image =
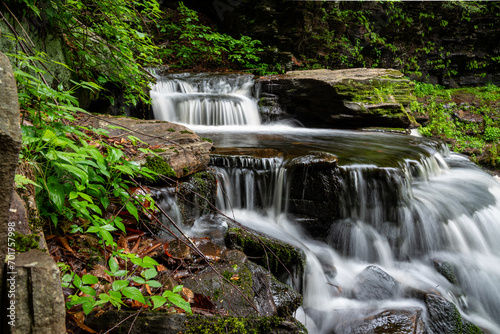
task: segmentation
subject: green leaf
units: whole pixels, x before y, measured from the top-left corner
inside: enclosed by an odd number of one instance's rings
[[[183,285],[179,285],[175,286],[172,290],[173,292],[177,293],[182,291],[183,287]]]
[[[142,303],[145,304],[144,296],[142,294],[139,289],[138,289],[134,287],[127,287],[123,289],[122,292],[124,296],[134,300]]]
[[[56,135],[51,129],[47,128],[46,128],[42,136],[42,140],[48,142],[52,140],[56,137],[57,137]]]
[[[83,284],[94,284],[98,283],[98,278],[94,276],[89,274],[86,274],[82,276],[82,280]]]
[[[60,163],[55,163],[58,167],[72,174],[81,180],[82,183],[84,184],[88,183],[88,176],[86,172],[80,168],[68,164]]]
[[[108,261],[109,267],[111,271],[111,272],[115,273],[119,268],[119,266],[114,257],[110,257]]]
[[[157,272],[155,268],[151,268],[144,271],[143,274],[146,280],[148,280],[157,276],[158,273]]]
[[[130,202],[127,202],[126,207],[127,211],[138,220],[139,220],[138,214],[138,210],[137,209],[132,201],[128,201]]]
[[[82,286],[82,282],[80,277],[79,276],[75,274],[74,276],[74,280],[73,282],[76,287],[79,288]]]
[[[112,288],[114,291],[118,291],[128,286],[129,285],[129,281],[125,280],[117,280],[112,283]]]
[[[114,275],[114,276],[119,277],[124,276],[128,274],[128,271],[126,270],[119,270],[115,272]]]
[[[100,199],[102,206],[103,204],[104,209],[107,209],[110,204],[110,201],[108,197],[101,197],[101,199]]]
[[[162,284],[159,282],[155,280],[149,280],[145,283],[147,284],[151,287],[155,288],[159,288],[162,287]]]
[[[166,303],[167,299],[165,297],[159,296],[152,296],[150,297],[153,302],[154,306],[153,309],[155,309],[162,306]]]
[[[91,296],[95,296],[96,294],[96,292],[92,287],[88,286],[81,286],[80,289],[82,292],[86,294]]]
[[[111,163],[116,163],[123,155],[123,151],[119,150],[115,148],[109,147],[108,150],[108,155],[107,160]]]
[[[65,194],[63,185],[59,183],[58,184],[50,183],[47,185],[49,193],[49,198],[54,205],[59,209],[57,210],[62,210],[63,208],[65,198]]]
[[[192,312],[190,304],[181,297],[180,295],[168,290],[167,290],[161,295],[166,298],[167,298],[169,302],[170,302],[176,306],[186,311],[187,313],[192,314]]]
[[[135,277],[132,278],[133,281],[139,284],[145,284],[146,282],[143,278],[135,276]]]
[[[131,176],[133,176],[133,172],[131,168],[129,166],[121,165],[116,165],[112,167],[112,169],[116,169],[122,172]]]
[[[153,268],[155,266],[159,265],[159,263],[150,257],[148,256],[144,256],[143,260],[142,267],[147,268]]]
[[[61,279],[62,282],[71,282],[73,279],[73,275],[75,274],[71,275],[73,274],[65,274]]]
[[[116,218],[115,218],[114,222],[115,226],[117,226],[122,232],[126,233],[125,225],[122,223],[120,218],[118,217]]]
[[[101,229],[99,233],[104,240],[108,246],[113,246],[115,244],[112,236],[109,232],[103,229]]]
[[[88,301],[84,301],[86,302],[82,303],[82,307],[85,314],[88,315],[93,309],[95,305],[95,302]]]

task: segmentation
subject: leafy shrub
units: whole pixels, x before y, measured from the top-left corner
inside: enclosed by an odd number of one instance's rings
[[[497,144],[500,140],[500,128],[492,127],[487,127],[484,132],[484,139],[488,142],[497,142]]]

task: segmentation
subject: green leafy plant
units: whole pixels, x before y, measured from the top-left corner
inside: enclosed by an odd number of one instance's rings
[[[239,39],[218,32],[214,29],[201,23],[197,12],[188,8],[183,2],[179,2],[177,10],[168,12],[162,19],[158,20],[157,28],[159,32],[156,36],[159,45],[166,35],[171,43],[161,46],[160,54],[165,63],[174,68],[193,68],[202,67],[206,69],[228,68],[235,69],[249,69],[256,68],[259,60],[258,52],[263,51],[260,47],[261,42],[242,35]]]
[[[130,271],[126,269],[121,269],[115,257],[110,257],[108,263],[110,270],[104,270],[112,279],[111,288],[106,292],[101,290],[97,292],[93,286],[101,281],[95,276],[90,274],[86,274],[81,277],[70,271],[68,265],[60,264],[62,275],[62,286],[66,288],[77,288],[76,293],[70,295],[66,304],[67,308],[69,309],[76,305],[81,305],[86,315],[89,313],[98,306],[108,303],[119,309],[125,304],[124,301],[127,298],[155,309],[165,305],[174,305],[182,309],[192,315],[190,304],[179,295],[183,288],[180,284],[171,290],[165,290],[157,295],[147,296],[142,293],[141,288],[147,285],[151,288],[162,290],[162,284],[154,279],[158,274],[155,268],[158,264],[155,260],[147,256],[141,258],[134,254],[117,254],[116,256],[126,261],[130,260],[136,269]],[[80,296],[79,291],[86,295]],[[139,276],[135,275],[139,271]]]

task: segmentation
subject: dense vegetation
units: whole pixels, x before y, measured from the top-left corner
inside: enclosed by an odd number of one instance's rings
[[[491,84],[483,87],[447,89],[441,86],[422,83],[416,83],[416,94],[419,102],[414,102],[411,106],[414,112],[427,115],[429,120],[419,129],[422,135],[440,138],[446,141],[454,151],[469,155],[473,161],[485,167],[496,169],[500,166],[500,88]]]
[[[79,119],[88,112],[80,108],[77,96],[83,92],[92,99],[105,98],[114,103],[121,95],[129,104],[149,103],[148,87],[153,78],[147,68],[168,66],[167,70],[252,70],[256,73],[265,73],[270,69],[281,69],[275,64],[260,63],[259,55],[263,48],[260,42],[247,36],[234,37],[218,32],[212,24],[179,1],[177,9],[161,10],[157,0],[130,1],[122,0],[91,1],[79,0],[57,0],[42,2],[34,0],[18,0],[2,7],[3,16],[11,17],[7,22],[22,21],[25,27],[35,22],[43,28],[41,33],[64,37],[67,64],[50,59],[44,52],[35,48],[25,30],[13,22],[7,31],[2,31],[2,38],[11,40],[11,47],[4,51],[12,61],[18,86],[23,123],[23,142],[20,173],[16,176],[17,186],[35,191],[43,227],[62,234],[87,233],[96,237],[102,250],[112,250],[107,262],[106,274],[115,278],[110,291],[97,291],[92,287],[99,279],[93,275],[75,275],[67,265],[61,264],[64,285],[74,289],[68,300],[68,308],[82,303],[85,313],[89,313],[94,307],[109,303],[119,308],[127,297],[155,308],[170,302],[189,312],[189,306],[177,293],[182,288],[164,291],[156,280],[158,263],[146,256],[141,258],[132,253],[124,254],[112,232],[126,230],[119,213],[125,211],[137,221],[144,215],[142,203],[153,200],[146,195],[133,195],[134,178],[152,179],[158,176],[152,171],[138,166],[124,153],[122,144],[107,140],[105,131],[80,124]],[[412,106],[413,110],[429,115],[429,122],[420,130],[424,135],[440,137],[450,142],[454,149],[472,155],[488,166],[500,166],[499,148],[500,132],[499,110],[500,90],[495,86],[450,90],[427,84],[417,84],[419,103]],[[320,31],[310,31],[315,43],[325,47],[320,57],[305,53],[301,55],[304,68],[322,67],[324,62],[334,61],[350,66],[380,66],[382,57],[380,47],[391,50],[396,54],[402,47],[391,43],[377,32],[362,12],[336,10],[322,10],[318,17]],[[357,24],[365,27],[366,33],[361,39],[350,39],[341,35],[342,29],[330,30],[332,22],[342,25]],[[415,57],[426,57],[426,49],[393,59],[404,64],[409,73],[418,73]],[[396,3],[385,3],[394,13],[390,19],[399,26],[409,25],[409,18],[399,11]],[[71,72],[71,81],[61,82],[53,70],[61,65]],[[128,141],[140,151],[154,153],[132,136]],[[459,2],[449,6],[461,6],[464,14],[480,7]],[[136,271],[123,270],[117,263],[134,263]],[[146,297],[139,288],[147,286],[152,295]],[[447,63],[434,64],[447,70]]]

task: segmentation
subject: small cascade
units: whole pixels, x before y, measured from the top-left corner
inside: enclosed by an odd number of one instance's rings
[[[233,209],[240,209],[255,210],[259,209],[267,211],[271,210],[276,213],[281,213],[285,198],[286,187],[285,170],[283,166],[283,159],[278,157],[272,158],[257,158],[246,156],[214,156],[211,160],[211,164],[219,175],[219,179],[217,197],[217,206],[223,211],[229,211]]]
[[[260,125],[261,122],[256,103],[252,98],[251,91],[253,84],[253,77],[249,75],[212,75],[200,74],[196,75],[188,74],[174,74],[166,76],[157,76],[157,82],[150,91],[155,119],[163,120],[191,125],[226,126]]]
[[[471,319],[495,332],[499,328],[494,319],[500,319],[500,291],[496,283],[500,278],[500,245],[495,241],[500,239],[500,226],[496,217],[500,217],[500,184],[492,183],[492,178],[478,169],[449,167],[447,161],[452,165],[459,157],[453,155],[446,159],[431,148],[418,158],[403,159],[399,168],[368,165],[355,165],[341,166],[335,173],[341,179],[338,199],[339,217],[332,217],[330,234],[327,240],[334,248],[310,238],[293,215],[287,214],[288,186],[292,177],[284,158],[260,158],[236,156],[215,156],[211,162],[219,174],[218,206],[245,226],[304,249],[308,263],[302,286],[296,288],[303,292],[304,302],[298,316],[313,333],[327,333],[336,328],[335,315],[353,317],[355,312],[361,312],[375,305],[343,297],[337,287],[350,291],[359,272],[371,263],[375,263],[403,284],[418,289],[428,290],[437,288],[441,294],[449,297]],[[455,288],[431,266],[438,262],[446,262],[454,268],[461,291]],[[426,307],[407,298],[379,303],[380,310],[390,305],[403,307]],[[327,311],[328,317],[318,316]]]

